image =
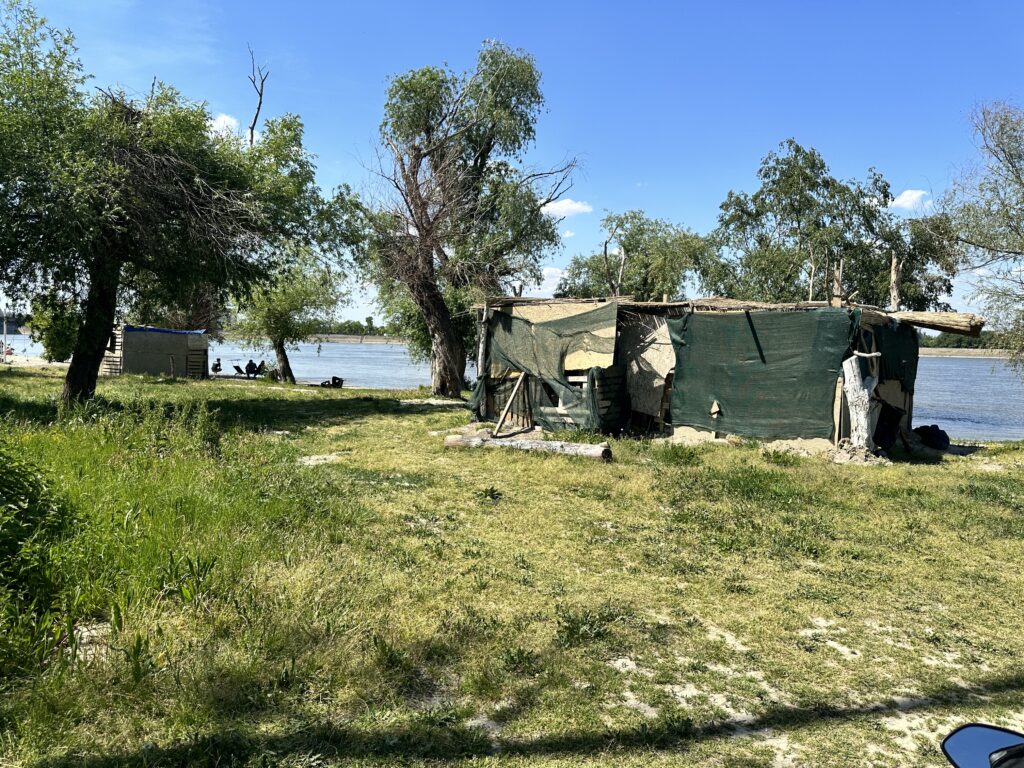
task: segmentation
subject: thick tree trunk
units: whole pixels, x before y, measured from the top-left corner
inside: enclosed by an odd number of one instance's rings
[[[465,377],[466,353],[463,343],[454,326],[450,312],[438,288],[432,284],[421,284],[412,291],[414,299],[423,315],[431,340],[431,361],[432,393],[445,397],[460,398]]]
[[[274,340],[273,346],[277,362],[278,370],[282,380],[288,383],[295,384],[296,380],[292,370],[285,346],[284,341]]]
[[[857,353],[843,362],[844,386],[850,419],[850,443],[854,447],[872,451],[876,448],[873,437],[881,407],[880,401],[873,399],[872,395],[878,382],[876,377],[863,375],[861,370],[859,356],[869,357],[878,356],[879,353]]]
[[[62,397],[65,403],[86,401],[94,396],[100,366],[114,327],[121,268],[120,262],[105,252],[95,258],[89,270],[89,287],[85,302],[82,323],[79,328],[76,344],[65,380]]]

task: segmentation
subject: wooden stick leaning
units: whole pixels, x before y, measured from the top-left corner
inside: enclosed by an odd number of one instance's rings
[[[497,436],[507,417],[515,400],[515,398],[527,375],[525,372],[520,372],[519,376],[499,419],[492,433],[493,436]]]

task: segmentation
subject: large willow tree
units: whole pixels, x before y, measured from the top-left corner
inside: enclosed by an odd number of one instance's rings
[[[1001,331],[1002,344],[1013,350],[1015,360],[1024,373],[1024,109],[1007,103],[993,103],[977,109],[972,120],[979,149],[979,158],[957,178],[944,203],[956,226],[957,235],[966,249],[964,265],[977,294],[993,324]]]
[[[381,136],[383,149],[380,173],[385,185],[384,198],[370,216],[372,234],[367,261],[371,276],[378,285],[382,306],[391,321],[401,323],[403,332],[428,344],[434,393],[457,397],[462,391],[467,360],[465,315],[460,315],[475,296],[506,291],[513,283],[538,279],[541,254],[558,242],[556,220],[541,210],[566,189],[572,161],[554,170],[536,171],[524,167],[523,155],[533,142],[536,120],[543,104],[539,72],[531,56],[498,43],[487,43],[482,49],[474,72],[461,74],[446,68],[425,67],[394,78],[388,90]]]

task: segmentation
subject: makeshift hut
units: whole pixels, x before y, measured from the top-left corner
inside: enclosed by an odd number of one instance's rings
[[[878,431],[910,429],[918,356],[918,326],[977,336],[984,322],[977,316],[958,313],[901,313],[848,304],[836,307],[823,302],[771,304],[720,299],[699,299],[681,302],[636,302],[624,299],[579,300],[504,298],[491,299],[480,310],[479,378],[473,404],[477,417],[515,427],[580,428],[613,432],[626,429],[657,432],[670,427],[766,439],[851,437],[868,447]]]
[[[116,328],[111,336],[102,361],[100,371],[101,375],[119,375],[125,373],[163,375],[197,378],[206,378],[208,374],[208,336],[204,330],[176,330],[143,326],[126,325]]]

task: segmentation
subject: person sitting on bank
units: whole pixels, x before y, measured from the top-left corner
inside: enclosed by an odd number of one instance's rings
[[[222,369],[222,364],[220,358],[216,358],[211,368],[212,373],[217,374],[221,373]]]
[[[255,362],[250,358],[245,367],[245,373],[247,378],[252,378],[257,375],[258,367]]]
[[[257,376],[261,376],[265,375],[267,371],[267,367],[265,361],[261,360],[257,368],[255,373]]]

